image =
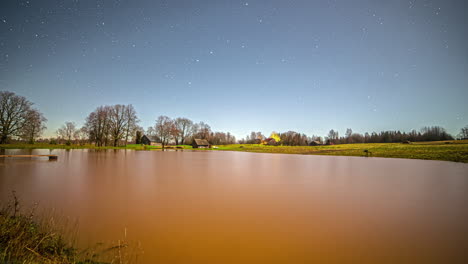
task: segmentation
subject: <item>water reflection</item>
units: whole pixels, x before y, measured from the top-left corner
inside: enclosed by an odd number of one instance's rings
[[[0,198],[4,201],[14,189],[26,201],[60,209],[65,215],[79,218],[81,244],[119,239],[126,228],[129,238],[140,241],[145,252],[141,259],[145,263],[345,263],[353,262],[366,263],[455,263],[463,261],[468,247],[468,211],[466,205],[468,198],[468,165],[448,162],[367,158],[263,154],[232,152],[189,151],[75,150],[5,150],[6,154],[58,154],[58,162],[49,162],[45,159],[0,159]]]

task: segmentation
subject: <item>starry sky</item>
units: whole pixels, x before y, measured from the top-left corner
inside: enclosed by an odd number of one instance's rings
[[[441,125],[454,135],[468,123],[468,42],[467,1],[439,0],[386,1],[382,0],[340,0],[318,1],[306,0],[230,1],[219,0],[155,1],[2,0],[0,4],[0,90],[7,90],[26,97],[48,118],[46,136],[54,136],[57,128],[67,120],[82,125],[86,116],[98,106],[108,104],[134,104],[144,128],[153,125],[157,116],[185,117],[210,124],[213,130],[232,132],[238,139],[253,131],[271,132],[293,130],[304,133],[324,136],[332,128],[343,134],[348,127],[359,133],[398,129],[407,131],[427,125]]]

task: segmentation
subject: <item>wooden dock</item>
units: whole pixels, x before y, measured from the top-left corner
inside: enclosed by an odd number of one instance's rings
[[[0,158],[23,158],[40,157],[48,157],[50,161],[51,160],[57,160],[58,158],[58,156],[56,155],[0,155]]]

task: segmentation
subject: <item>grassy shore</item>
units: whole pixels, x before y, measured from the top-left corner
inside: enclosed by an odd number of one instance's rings
[[[421,159],[428,160],[438,160],[460,162],[468,163],[468,140],[460,140],[458,141],[417,142],[409,144],[395,143],[374,143],[352,144],[331,145],[319,146],[269,146],[253,144],[239,144],[219,146],[218,150],[266,153],[296,154],[319,155],[348,156],[364,156],[394,158]],[[365,151],[368,151],[368,155]]]
[[[350,156],[367,156],[376,157],[399,158],[452,161],[468,163],[468,140],[454,140],[450,141],[416,142],[410,144],[394,143],[374,143],[352,144],[329,145],[319,146],[270,146],[255,144],[242,144],[222,145],[215,148],[198,150],[235,151],[265,153],[298,154],[315,155]],[[42,143],[30,144],[19,143],[17,144],[8,144],[0,145],[0,149],[122,149],[145,150],[161,150],[160,146],[146,146],[138,144],[130,144],[125,146],[115,147],[99,147],[92,145],[74,145],[46,144]],[[191,145],[181,145],[177,146],[171,146],[167,148],[180,149],[192,149]]]
[[[81,144],[73,144],[69,145],[63,144],[36,143],[36,144],[16,143],[11,144],[4,144],[0,145],[0,149],[99,149],[121,149],[144,150],[159,150],[163,148],[159,146],[154,146],[138,144],[130,144],[123,146],[116,146],[118,147],[110,146],[97,146],[89,144],[79,145]],[[192,149],[192,146],[188,145],[178,145],[176,146],[166,146],[166,148]]]
[[[13,264],[28,263],[71,264],[94,264],[117,263],[134,263],[137,255],[134,254],[133,248],[128,246],[128,244],[121,240],[115,245],[105,245],[101,243],[86,249],[78,249],[74,244],[76,233],[76,227],[70,226],[59,217],[49,216],[43,215],[37,217],[35,207],[27,209],[21,209],[18,200],[15,195],[14,198],[10,203],[1,205],[0,210],[0,263],[9,263]]]

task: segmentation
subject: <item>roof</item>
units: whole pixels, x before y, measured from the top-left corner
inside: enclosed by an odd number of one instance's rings
[[[210,145],[208,141],[205,139],[194,139],[195,143],[196,144],[200,146],[204,145],[208,146]]]
[[[148,138],[150,141],[154,141],[154,142],[158,141],[158,138],[155,136],[143,135],[143,136]]]

